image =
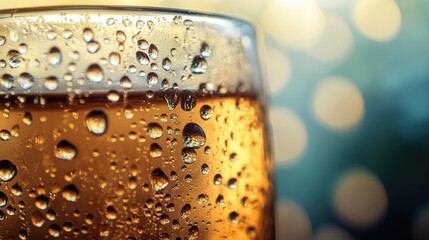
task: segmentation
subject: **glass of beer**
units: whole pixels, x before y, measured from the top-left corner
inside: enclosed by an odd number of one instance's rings
[[[223,16],[168,9],[129,7],[76,7],[1,10],[0,18],[0,239],[274,239],[274,223],[272,170],[266,124],[266,110],[254,28],[245,21]]]

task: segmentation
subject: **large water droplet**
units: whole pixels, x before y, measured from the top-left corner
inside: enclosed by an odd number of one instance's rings
[[[54,224],[50,226],[48,230],[49,234],[53,237],[59,237],[61,233],[61,229],[58,225]]]
[[[162,62],[162,67],[165,71],[169,71],[171,69],[172,63],[170,59],[168,58],[164,58]]]
[[[8,74],[4,74],[0,80],[0,83],[6,90],[10,90],[13,86],[14,82],[14,77]]]
[[[181,212],[181,214],[180,212],[182,218],[188,218],[190,216],[191,210],[191,206],[190,204],[186,204],[182,207]]]
[[[6,59],[8,63],[11,68],[17,68],[19,67],[22,60],[21,55],[18,51],[14,50],[10,50],[7,54],[7,58]]]
[[[112,52],[109,56],[109,58],[108,59],[110,64],[114,66],[118,66],[121,62],[121,56],[120,54],[116,52]]]
[[[50,204],[50,202],[49,198],[44,195],[41,195],[37,197],[35,201],[35,205],[38,209],[43,210],[44,210],[48,208]]]
[[[52,91],[57,89],[58,87],[58,79],[56,77],[52,76],[48,77],[44,80],[44,87],[47,89]]]
[[[181,106],[183,110],[188,111],[192,110],[196,105],[197,100],[196,99],[195,95],[189,90],[184,90],[181,95],[182,99]]]
[[[89,80],[93,82],[100,82],[103,80],[104,76],[104,74],[102,68],[97,64],[93,64],[89,66],[87,70],[86,75]]]
[[[167,186],[169,182],[168,178],[163,171],[159,168],[158,168],[154,170],[153,170],[150,177],[152,188],[157,192],[164,190]]]
[[[154,44],[150,44],[148,52],[151,59],[155,60],[158,56],[158,49]]]
[[[84,41],[87,43],[93,40],[94,36],[94,35],[93,31],[89,28],[85,28],[82,35]]]
[[[6,206],[8,202],[8,198],[7,198],[6,194],[0,191],[0,208]]]
[[[90,41],[87,45],[87,51],[92,54],[97,52],[100,48],[100,44],[98,42],[94,41]]]
[[[174,110],[176,106],[177,106],[179,101],[179,97],[175,90],[173,89],[169,89],[165,91],[164,95],[164,99],[166,103],[168,108],[170,111]]]
[[[62,191],[62,197],[68,201],[72,202],[76,202],[79,197],[79,191],[75,185],[74,184],[70,184],[66,186],[65,186]]]
[[[194,163],[197,159],[197,155],[196,151],[192,148],[188,148],[183,148],[182,151],[182,159],[185,163],[190,164]]]
[[[34,84],[34,79],[32,75],[28,73],[23,73],[21,74],[20,74],[17,80],[19,85],[24,89],[26,90],[31,88]]]
[[[34,211],[31,215],[31,220],[33,225],[37,227],[42,227],[45,221],[43,214],[39,211],[35,210],[37,211]]]
[[[191,67],[191,71],[196,74],[202,74],[206,72],[207,68],[207,63],[204,57],[197,55],[199,56],[195,56],[192,62]]]
[[[75,158],[77,154],[77,150],[76,147],[67,141],[65,140],[60,141],[55,147],[54,153],[56,157],[62,160],[71,160]]]
[[[208,105],[203,105],[200,110],[200,114],[202,119],[205,120],[206,120],[210,119],[213,113],[213,112],[212,108]]]
[[[150,153],[151,157],[156,158],[161,157],[162,153],[162,149],[157,143],[153,143],[150,148]]]
[[[86,125],[89,131],[95,135],[99,136],[105,133],[107,129],[108,125],[108,119],[104,111],[100,110],[92,110],[87,116],[85,120]]]
[[[142,65],[148,65],[150,62],[150,60],[147,54],[141,51],[137,51],[136,54],[136,58],[138,62]]]
[[[8,182],[12,180],[16,175],[17,173],[17,169],[15,165],[11,162],[8,160],[1,160],[0,163],[0,180],[2,180],[4,182]]]
[[[153,139],[157,139],[161,137],[163,132],[163,129],[161,125],[157,123],[150,123],[148,126],[148,133],[149,137]]]
[[[48,61],[53,67],[57,67],[61,64],[62,60],[62,55],[59,49],[55,47],[54,47],[50,49],[48,56]]]
[[[145,50],[149,48],[149,44],[145,39],[141,39],[137,41],[137,43],[138,47],[142,50]]]
[[[150,87],[151,86],[155,85],[158,81],[159,79],[158,80],[158,75],[155,73],[154,72],[150,72],[147,76],[147,83]]]
[[[187,124],[186,124],[183,130],[183,141],[184,143],[187,147],[198,148],[202,147],[205,143],[206,141],[206,137],[204,132],[202,128],[198,125],[194,123],[189,123]]]

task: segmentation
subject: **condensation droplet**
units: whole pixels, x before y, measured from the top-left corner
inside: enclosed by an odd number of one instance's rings
[[[117,31],[116,34],[116,41],[120,43],[124,43],[126,39],[126,34],[122,31]]]
[[[153,170],[150,177],[152,188],[157,192],[164,190],[167,186],[169,182],[168,178],[163,171],[159,168],[158,168],[154,170]]]
[[[164,58],[162,62],[162,67],[165,71],[169,71],[171,69],[172,63],[170,59],[168,58]]]
[[[116,52],[112,52],[109,56],[108,61],[109,59],[109,63],[113,66],[118,66],[121,62],[121,56],[120,54]]]
[[[94,34],[92,30],[93,29],[87,28],[85,28],[82,35],[84,41],[87,43],[93,40],[94,36]]]
[[[188,231],[189,235],[188,238],[189,236],[189,240],[193,240],[200,239],[199,232],[199,230],[197,226],[194,226],[190,227]]]
[[[2,78],[0,79],[0,83],[4,89],[9,90],[13,87],[14,83],[14,77],[8,74],[3,74]]]
[[[182,218],[189,218],[191,211],[191,206],[190,204],[186,204],[182,207],[181,212],[180,214]]]
[[[201,167],[201,172],[203,175],[207,175],[209,172],[209,166],[207,164],[203,164]]]
[[[150,62],[150,60],[147,54],[141,51],[137,51],[136,54],[136,58],[138,62],[142,65],[146,65],[145,66],[149,64]]]
[[[18,51],[14,50],[10,50],[7,54],[7,61],[10,67],[13,68],[17,68],[19,67],[22,60],[21,55]]]
[[[37,197],[35,201],[35,205],[38,209],[43,210],[47,209],[49,207],[50,203],[49,198],[44,195],[41,195]]]
[[[6,194],[0,191],[0,208],[6,206],[8,202],[8,198],[7,198]]]
[[[8,160],[1,160],[0,163],[0,180],[2,180],[4,182],[8,182],[12,180],[16,175],[17,173],[17,169],[15,165],[11,162]]]
[[[232,212],[229,214],[229,218],[231,222],[235,224],[238,223],[239,218],[239,214],[236,212]]]
[[[147,76],[147,83],[150,87],[151,86],[155,85],[158,81],[159,79],[158,80],[158,75],[155,73],[154,72],[150,72]]]
[[[31,220],[33,225],[37,227],[42,227],[45,221],[43,214],[39,211],[35,210],[37,211],[34,211],[31,215]]]
[[[22,54],[23,54],[27,53],[28,47],[26,44],[23,43],[18,46],[18,51]]]
[[[51,30],[52,31],[48,31],[46,34],[47,39],[52,41],[56,39],[58,35],[56,32]]]
[[[15,196],[21,196],[23,194],[23,190],[22,189],[18,183],[15,183],[11,188],[11,193]]]
[[[222,183],[223,179],[223,178],[220,174],[216,174],[214,177],[213,181],[215,185],[220,185]]]
[[[142,50],[147,50],[149,48],[149,44],[145,39],[141,39],[137,41],[137,43],[138,47]]]
[[[48,230],[49,234],[53,237],[59,237],[61,233],[61,229],[58,225],[54,224],[50,226]]]
[[[62,160],[71,160],[75,158],[77,154],[77,150],[76,147],[67,141],[66,140],[62,140],[55,146],[55,150],[54,151],[55,157],[56,157]]]
[[[172,111],[175,109],[179,102],[179,97],[175,90],[173,89],[167,89],[164,94],[164,99],[166,103],[169,110]]]
[[[200,115],[203,120],[207,120],[210,119],[213,113],[213,112],[212,108],[208,105],[203,105],[200,110]]]
[[[112,102],[114,103],[119,101],[120,97],[119,93],[113,90],[111,92],[110,90],[107,94],[107,99]]]
[[[34,84],[34,79],[32,75],[28,73],[21,73],[17,79],[18,83],[22,88],[26,90],[32,88]]]
[[[196,74],[202,74],[206,72],[207,68],[207,63],[204,57],[197,55],[199,56],[195,56],[192,62],[191,67],[191,71]]]
[[[209,46],[205,41],[204,43],[202,43],[201,47],[200,52],[203,57],[209,57],[211,54],[211,50]]]
[[[90,41],[89,44],[88,42],[86,48],[88,52],[92,54],[98,52],[98,51],[100,48],[100,44],[98,42],[94,41]]]
[[[45,88],[52,91],[57,89],[58,87],[58,79],[56,77],[52,76],[50,76],[45,79],[43,83]]]
[[[183,110],[188,111],[192,110],[196,105],[197,101],[197,100],[195,96],[192,92],[193,91],[188,90],[184,90],[181,95],[182,99],[181,106]]]
[[[65,39],[69,39],[73,36],[73,32],[71,30],[67,29],[66,28],[63,32],[63,38]]]
[[[66,186],[65,186],[62,191],[62,197],[65,199],[70,202],[76,202],[79,197],[79,191],[75,185],[74,184],[70,184]]]
[[[113,18],[109,18],[106,20],[106,24],[109,26],[110,26],[114,25],[115,21],[115,19]]]
[[[232,189],[236,189],[237,187],[237,179],[233,178],[232,177],[229,181],[228,179],[228,183],[227,183],[229,188]]]
[[[156,158],[161,157],[162,153],[162,148],[157,143],[153,143],[150,148],[150,156],[154,158]]]
[[[88,130],[95,135],[99,136],[105,133],[107,129],[108,125],[108,119],[106,114],[101,110],[92,110],[86,117],[85,122]]]
[[[5,129],[1,130],[0,131],[0,138],[2,141],[6,141],[10,139],[10,135],[11,135],[9,131]]]
[[[6,38],[4,36],[0,36],[0,46],[3,46],[6,42]]]
[[[103,71],[99,65],[97,64],[93,64],[89,66],[87,70],[86,75],[89,80],[93,82],[97,82],[97,83],[102,81],[104,77],[104,75]]]
[[[168,215],[164,214],[162,215],[161,215],[160,219],[160,223],[163,225],[165,225],[169,223],[170,223],[170,219]]]
[[[193,148],[187,147],[182,149],[182,159],[185,163],[190,164],[194,163],[197,159],[197,154],[195,150]]]
[[[110,220],[114,220],[116,219],[118,214],[116,210],[113,206],[108,206],[106,210],[106,218]]]
[[[163,129],[161,125],[157,123],[150,123],[148,126],[148,130],[147,130],[149,137],[153,139],[157,139],[161,137],[163,132]]]
[[[187,147],[198,148],[202,147],[205,143],[206,141],[206,137],[204,132],[202,128],[198,125],[194,123],[189,123],[187,124],[186,124],[183,130],[183,141],[184,143]]]
[[[157,59],[158,55],[158,49],[154,44],[150,44],[148,52],[150,57],[150,58],[154,60]]]
[[[57,67],[61,64],[62,60],[62,55],[60,51],[57,47],[54,47],[50,49],[48,56],[48,61],[53,67]]]
[[[124,76],[120,79],[119,83],[120,81],[120,86],[123,88],[127,89],[131,88],[133,84],[132,83],[130,79],[126,76]]]

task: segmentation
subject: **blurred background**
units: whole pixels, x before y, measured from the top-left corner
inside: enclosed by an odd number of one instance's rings
[[[275,144],[276,175],[279,227],[279,239],[296,240],[312,239],[319,240],[384,239],[429,239],[429,1],[423,0],[176,0],[120,0],[93,0],[57,1],[1,0],[0,8],[4,8],[67,4],[89,4],[173,7],[219,13],[242,17],[255,23],[261,32],[266,55],[261,57],[267,68],[271,105],[270,116]]]

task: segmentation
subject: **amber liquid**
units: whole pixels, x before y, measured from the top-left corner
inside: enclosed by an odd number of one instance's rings
[[[7,197],[7,204],[0,208],[0,239],[43,239],[56,237],[62,239],[274,239],[273,190],[271,179],[272,166],[269,158],[265,125],[264,109],[254,97],[233,95],[223,96],[198,97],[195,107],[186,112],[179,104],[174,110],[169,110],[161,95],[150,98],[136,94],[114,103],[104,97],[90,97],[69,102],[65,96],[47,96],[44,104],[33,104],[33,99],[29,96],[24,104],[13,98],[9,99],[1,98],[0,130],[10,131],[10,138],[0,142],[0,158],[10,161],[16,168],[16,174],[10,182],[0,182],[0,189]],[[184,140],[184,126],[189,123],[195,123],[205,132],[205,141],[202,147],[195,148],[196,160],[192,163],[186,163],[183,156]],[[95,110],[104,112],[107,122],[105,130],[102,134],[92,134],[88,127],[88,115]],[[60,159],[56,153],[59,143],[64,140],[74,146],[75,156],[70,159]],[[162,128],[156,139],[151,138],[150,126],[156,123]],[[63,192],[71,184],[77,188],[72,197]],[[212,109],[202,118],[200,111],[205,104]]]

